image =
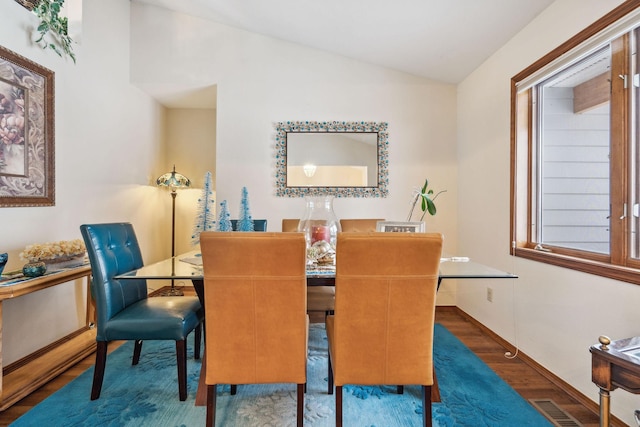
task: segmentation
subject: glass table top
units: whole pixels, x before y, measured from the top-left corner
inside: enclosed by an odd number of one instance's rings
[[[136,278],[143,279],[178,279],[203,280],[203,274],[202,263],[200,255],[197,251],[193,251],[170,258],[151,264],[146,265],[139,269],[115,276],[116,279],[132,279]]]
[[[515,274],[497,269],[468,259],[468,258],[454,258],[441,258],[440,269],[440,279],[469,279],[474,278],[478,279],[487,278],[515,278],[519,277]]]
[[[203,280],[202,259],[198,251],[192,251],[159,262],[147,265],[139,269],[116,276],[117,279],[180,279]],[[441,258],[440,271],[440,279],[461,279],[506,278],[517,278],[517,275],[497,269],[463,258]],[[330,278],[335,276],[335,268],[327,267],[308,269],[307,277],[319,277]]]

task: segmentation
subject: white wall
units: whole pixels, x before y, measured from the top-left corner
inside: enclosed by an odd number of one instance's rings
[[[279,121],[296,120],[385,121],[389,123],[390,197],[383,199],[336,199],[334,206],[337,217],[383,217],[389,220],[404,220],[408,213],[413,188],[420,187],[427,176],[435,189],[449,189],[438,200],[439,215],[427,219],[427,230],[444,232],[446,249],[454,254],[456,249],[457,172],[455,138],[455,87],[292,44],[136,2],[132,4],[132,82],[153,85],[217,86],[216,186],[218,201],[227,199],[232,217],[238,216],[242,186],[248,187],[253,218],[267,218],[269,230],[280,230],[281,219],[303,216],[304,202],[300,199],[275,197],[275,137],[274,124]],[[452,285],[447,284],[442,287],[441,300],[446,299]]]
[[[78,64],[60,58],[52,51],[44,51],[31,43],[26,29],[37,25],[37,18],[13,0],[0,2],[0,45],[55,71],[55,116],[56,205],[52,207],[0,208],[0,252],[8,251],[10,258],[7,270],[18,269],[25,263],[17,257],[27,244],[80,238],[79,226],[84,223],[111,221],[130,221],[136,227],[146,259],[152,261],[169,254],[169,236],[163,224],[169,224],[170,200],[158,189],[150,185],[161,170],[158,164],[161,160],[160,144],[164,113],[157,103],[129,83],[129,0],[85,0],[83,4],[82,42],[74,47]],[[86,297],[78,284],[72,283],[3,303],[2,355],[4,364],[9,363],[54,340],[60,338],[84,323],[83,305]]]
[[[511,281],[458,281],[457,305],[504,338],[519,345],[525,353],[586,395],[597,401],[597,388],[591,381],[591,357],[588,349],[602,333],[616,339],[639,335],[640,313],[638,306],[640,287],[634,285],[509,256],[509,205],[510,149],[509,118],[510,78],[620,4],[621,0],[558,0],[458,86],[458,134],[459,206],[458,227],[460,252],[482,262],[517,273],[521,278]],[[630,425],[634,425],[632,414],[637,405],[637,397],[618,389],[612,393],[612,412]],[[486,286],[494,287],[493,303],[486,300]]]

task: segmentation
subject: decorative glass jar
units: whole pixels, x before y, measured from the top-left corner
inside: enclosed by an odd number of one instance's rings
[[[340,224],[333,209],[333,196],[323,196],[321,197],[305,197],[306,211],[299,223],[298,231],[303,232],[305,235],[307,246],[307,257],[308,263],[316,263],[322,265],[335,265],[335,253],[337,234],[341,231]]]
[[[85,260],[85,253],[75,255],[54,257],[53,259],[46,259],[42,260],[47,267],[47,271],[61,270],[69,268],[78,267],[84,264]]]

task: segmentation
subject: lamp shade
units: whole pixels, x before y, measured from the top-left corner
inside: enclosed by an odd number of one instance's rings
[[[169,187],[173,190],[173,189],[190,187],[191,181],[185,176],[181,174],[176,172],[174,164],[172,171],[164,174],[157,178],[156,183],[158,186],[162,186]]]

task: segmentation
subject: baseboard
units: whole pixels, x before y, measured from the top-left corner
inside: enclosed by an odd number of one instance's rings
[[[558,387],[564,392],[599,417],[599,405],[581,392],[545,368],[521,350],[518,350],[518,358],[524,363],[536,371],[542,376]],[[516,350],[512,344],[505,340],[476,319],[458,307],[456,306],[438,306],[436,310],[454,310],[461,316],[476,326],[500,345],[507,351],[515,352]],[[611,414],[611,426],[619,426],[623,427],[628,425],[616,417]]]
[[[0,401],[0,411],[3,411],[42,386],[94,352],[96,347],[96,329],[84,328],[79,333],[75,333],[46,347],[46,352],[40,351],[32,354],[11,365],[8,370],[2,377],[2,391]]]

